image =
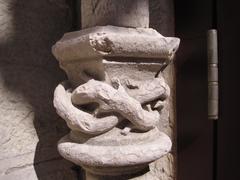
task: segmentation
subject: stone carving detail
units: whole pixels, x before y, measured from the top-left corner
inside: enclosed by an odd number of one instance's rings
[[[65,70],[70,80],[57,85],[54,94],[54,106],[57,112],[66,122],[71,132],[60,140],[58,146],[58,150],[63,157],[81,166],[86,170],[94,174],[109,175],[115,175],[133,173],[146,167],[150,163],[158,159],[169,152],[172,144],[170,138],[164,133],[159,131],[157,127],[161,120],[161,113],[165,105],[170,94],[170,89],[162,76],[161,72],[173,58],[179,44],[179,39],[175,38],[168,38],[164,37],[152,29],[138,28],[125,28],[109,26],[97,27],[84,30],[78,32],[68,33],[53,47],[53,52],[55,56],[60,62],[61,67]],[[154,73],[145,67],[154,64]],[[126,67],[129,68],[127,72]]]
[[[162,107],[166,98],[169,94],[169,88],[162,78],[157,77],[153,81],[138,85],[128,84],[128,86],[138,89],[131,97],[126,91],[119,81],[117,81],[118,89],[115,89],[111,86],[105,83],[93,79],[78,87],[72,92],[66,90],[66,83],[62,83],[55,89],[54,104],[58,114],[64,119],[65,119],[68,125],[72,130],[79,131],[83,133],[95,135],[103,133],[111,129],[124,119],[126,119],[132,123],[131,128],[137,129],[142,131],[146,131],[155,128],[160,119],[160,115],[157,109]],[[94,113],[92,114],[82,111],[73,105],[82,105],[96,102],[99,104]],[[120,115],[114,115],[112,114],[98,119],[97,116],[108,112],[118,113]],[[156,101],[155,107],[153,111],[149,102]],[[146,110],[142,108],[142,104],[146,104]]]

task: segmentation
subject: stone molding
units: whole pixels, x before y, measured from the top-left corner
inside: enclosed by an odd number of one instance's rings
[[[54,94],[54,106],[57,112],[66,122],[71,132],[60,140],[58,146],[58,150],[63,157],[81,166],[87,171],[93,174],[106,175],[116,175],[133,173],[146,168],[148,164],[160,158],[171,150],[172,143],[169,137],[158,129],[157,126],[161,121],[161,112],[165,105],[170,94],[170,90],[161,74],[161,72],[172,60],[178,48],[180,40],[177,38],[163,36],[154,30],[149,28],[127,28],[111,26],[99,27],[101,26],[65,34],[63,38],[53,46],[53,53],[59,61],[61,66],[67,73],[69,80],[58,85]],[[162,68],[158,70],[152,78],[144,78],[145,73],[138,69],[139,64],[144,66],[144,63],[149,64],[157,64]],[[127,67],[136,64],[133,68],[133,73],[143,73],[143,77],[137,77],[129,72],[122,77],[121,72],[113,73],[109,73],[109,68],[113,68],[113,72],[120,64]]]

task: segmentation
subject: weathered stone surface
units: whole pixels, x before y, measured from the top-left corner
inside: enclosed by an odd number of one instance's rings
[[[126,27],[149,27],[149,19],[148,0],[82,0],[81,5],[81,20],[82,28],[86,28],[91,27],[98,25],[102,26],[107,25],[112,25]]]
[[[73,32],[65,34],[61,40],[56,43],[53,47],[53,53],[57,59],[61,62],[71,61],[88,58],[93,59],[97,57],[122,57],[145,58],[152,59],[150,58],[164,59],[171,60],[178,48],[180,40],[178,38],[170,37],[165,37],[163,36],[153,29],[147,28],[126,28],[111,26],[99,26],[97,27],[91,28],[80,31]]]
[[[72,26],[70,9],[65,0],[0,0],[0,61],[0,74],[2,80],[0,86],[1,108],[0,121],[1,125],[1,139],[3,143],[9,140],[8,145],[4,145],[5,151],[0,147],[0,158],[4,153],[5,159],[0,161],[1,167],[1,174],[0,179],[26,179],[28,176],[30,180],[39,179],[77,179],[77,173],[72,170],[72,164],[65,165],[65,161],[56,161],[56,163],[51,163],[56,156],[60,157],[56,151],[56,143],[58,139],[68,131],[64,122],[58,118],[54,110],[51,102],[54,88],[61,80],[65,79],[62,72],[60,72],[56,62],[51,54],[51,46],[61,37],[63,33],[70,31]],[[160,5],[162,0],[150,0],[151,11],[156,13],[151,13],[150,24],[154,23],[152,27],[165,35],[173,36],[172,31],[173,28],[168,25],[174,21],[167,19],[174,16],[164,6]],[[114,76],[119,73],[124,80],[126,72],[131,73],[131,76],[137,79],[142,78],[151,79],[160,67],[156,67],[153,65],[145,65],[147,66],[133,64],[129,67],[124,67],[120,64],[108,64],[108,73]],[[164,76],[171,88],[171,96],[169,100],[170,112],[168,115],[163,108],[164,117],[158,127],[168,134],[173,140],[173,129],[175,124],[172,103],[174,93],[172,77],[172,68],[167,68],[164,72]],[[173,158],[167,158],[165,157],[150,166],[151,172],[144,179],[165,179],[167,177],[172,180],[174,176],[174,167],[169,166],[175,164]],[[169,167],[169,171],[162,171],[160,167]],[[38,130],[35,130],[33,122],[37,122]],[[4,172],[9,169],[14,169],[14,174],[12,170],[8,171],[8,176]],[[166,5],[170,0],[164,0]],[[152,6],[151,1],[157,1]],[[24,123],[17,123],[22,119]],[[141,70],[136,72],[134,68]],[[33,90],[39,93],[32,93]],[[43,81],[46,83],[39,85]],[[26,115],[32,111],[29,116]],[[9,123],[12,125],[5,125]]]
[[[119,177],[113,176],[107,176],[97,175],[87,172],[86,177],[91,180],[135,180],[171,180],[176,178],[175,175],[174,157],[171,153],[168,154],[157,161],[154,162],[150,164],[150,171],[146,170],[141,173],[139,173],[131,175],[127,175]]]
[[[63,121],[57,115],[52,105],[52,101],[53,91],[58,82],[64,79],[64,74],[58,70],[56,62],[51,54],[51,46],[63,33],[71,29],[71,13],[69,7],[64,1],[36,0],[27,1],[23,0],[0,0],[0,94],[0,180],[14,179],[25,180],[35,180],[40,179],[44,180],[65,179],[77,179],[77,173],[71,169],[74,165],[62,159],[57,150],[56,144],[60,137],[67,133],[68,129]]]
[[[159,158],[170,150],[171,145],[171,141],[164,133],[160,133],[156,128],[154,130],[143,133],[137,132],[138,133],[130,132],[132,128],[129,125],[130,131],[125,134],[121,133],[126,129],[113,128],[121,121],[117,121],[111,124],[111,119],[107,119],[103,122],[104,119],[98,119],[90,114],[82,116],[87,113],[73,106],[71,100],[71,96],[73,103],[80,105],[87,104],[95,101],[101,104],[101,100],[106,103],[105,111],[117,111],[122,109],[122,113],[119,113],[124,117],[126,113],[126,118],[130,120],[134,126],[141,121],[135,118],[136,114],[131,117],[131,113],[134,113],[134,109],[126,112],[124,111],[128,108],[133,109],[135,104],[131,102],[131,97],[134,102],[141,99],[143,103],[156,100],[164,94],[167,88],[164,88],[165,84],[163,80],[159,79],[161,81],[156,81],[151,87],[149,86],[145,89],[140,89],[140,94],[155,92],[154,91],[148,92],[151,88],[158,87],[162,90],[156,92],[155,98],[147,95],[151,99],[145,100],[142,96],[138,96],[139,93],[135,90],[135,100],[126,93],[123,88],[119,83],[118,91],[109,85],[99,81],[91,80],[75,89],[71,95],[71,91],[66,92],[68,86],[60,85],[58,86],[55,91],[54,103],[59,115],[65,119],[69,127],[73,130],[70,135],[65,137],[60,140],[58,147],[60,154],[67,159],[81,166],[95,174],[121,174],[132,173],[140,169],[145,168],[147,164]],[[116,68],[110,68],[119,74],[113,77],[111,72],[109,78],[119,77],[125,87],[130,85],[129,82],[137,82],[131,86],[139,84],[144,86],[145,79],[134,81],[136,79],[129,79],[132,76],[131,71],[125,75],[129,81],[123,82],[124,78],[120,76],[121,71],[118,72]],[[143,130],[147,130],[142,128],[149,122],[143,122],[134,128]],[[119,63],[124,67],[129,67],[129,63]],[[135,112],[140,114],[141,112],[139,106]],[[145,66],[147,71],[146,65],[135,63],[136,66]],[[109,98],[113,100],[112,104],[108,104]],[[102,134],[97,136],[91,136],[93,133]],[[145,117],[142,121],[149,120],[149,117]],[[126,101],[127,104],[122,103],[117,101]],[[101,127],[106,128],[101,132]],[[137,70],[132,71],[136,74]],[[98,93],[100,98],[98,102]],[[127,91],[131,92],[131,88]],[[108,67],[105,71],[108,72]],[[124,96],[121,97],[123,92]],[[117,119],[118,115],[114,118]],[[157,111],[155,113],[159,115]],[[111,118],[111,116],[106,117]]]
[[[152,29],[142,28],[126,28],[110,26],[86,29],[82,31],[70,33],[66,34],[53,48],[53,52],[55,56],[60,62],[62,67],[67,73],[72,86],[65,83],[58,85],[54,94],[54,105],[58,113],[66,122],[72,131],[71,133],[60,140],[58,146],[58,150],[63,157],[81,166],[88,172],[93,174],[110,175],[119,175],[133,173],[143,169],[150,163],[158,159],[170,151],[172,143],[168,136],[158,130],[156,125],[160,124],[162,109],[164,109],[166,104],[166,100],[170,93],[169,88],[165,82],[161,74],[162,70],[169,64],[178,48],[179,44],[179,39],[175,38],[168,38],[164,37]],[[144,64],[143,60],[137,61],[134,64],[148,66],[154,58],[156,62],[153,66],[162,68],[157,70],[151,78],[151,80],[140,77],[141,80],[133,76],[130,71],[125,74],[125,79],[122,78],[122,73],[125,67],[131,67],[132,63],[129,57],[134,58],[142,58],[146,63]],[[124,68],[119,70],[118,74],[108,74],[109,70],[106,65],[112,63],[116,65],[121,64]],[[141,70],[132,68],[135,74]],[[115,66],[109,66],[116,70]],[[141,72],[145,75],[149,72]],[[156,133],[150,133],[156,129]],[[93,75],[88,72],[95,72]],[[142,136],[147,137],[143,140]],[[88,104],[88,108],[84,107]],[[166,113],[170,110],[166,109]]]
[[[56,67],[56,63],[53,59],[51,53],[51,46],[61,37],[63,33],[71,30],[72,23],[71,18],[71,10],[68,4],[66,4],[65,0],[26,0],[28,1],[20,0],[0,0],[0,6],[1,10],[0,15],[0,28],[1,32],[0,39],[0,46],[1,62],[12,63],[24,65],[33,65],[45,67]]]
[[[176,69],[174,61],[164,70],[163,75],[171,90],[171,96],[169,97],[168,104],[166,109],[169,109],[169,112],[165,112],[163,109],[163,112],[168,120],[163,122],[159,126],[160,129],[171,137],[173,143],[172,150],[171,154],[169,154],[156,162],[151,167],[151,176],[149,176],[145,179],[153,179],[160,180],[158,179],[169,180],[173,180],[177,179],[177,148],[176,150],[177,144],[177,137],[176,139],[177,134],[176,105]],[[174,36],[175,25],[174,4],[174,0],[149,0],[150,16],[150,27],[153,28],[163,35],[166,36]]]
[[[87,170],[95,174],[114,175],[131,174],[140,170],[146,167],[149,163],[154,161],[159,158],[168,153],[171,148],[172,143],[168,136],[162,133],[155,129],[155,133],[149,132],[143,134],[148,134],[146,139],[140,142],[139,141],[137,133],[130,133],[127,135],[129,140],[126,140],[124,145],[120,139],[118,145],[112,140],[118,137],[120,138],[125,137],[120,134],[120,131],[108,135],[113,135],[112,139],[106,135],[102,136],[100,141],[105,141],[106,144],[98,143],[100,144],[81,143],[72,141],[68,136],[61,139],[58,146],[60,154],[65,158],[83,167]],[[133,142],[132,138],[136,137],[137,141]],[[113,142],[116,144],[115,145],[110,143]],[[115,135],[118,134],[118,136]],[[153,135],[153,137],[150,136]]]
[[[121,128],[114,128],[108,132],[96,137],[88,136],[89,132],[72,124],[79,123],[85,119],[83,117],[73,123],[69,120],[74,113],[69,107],[71,102],[70,100],[68,107],[58,103],[54,105],[58,109],[60,116],[62,113],[67,115],[62,116],[66,121],[72,130],[77,131],[64,138],[60,141],[58,146],[60,154],[67,159],[75,163],[96,174],[119,174],[132,173],[137,170],[144,168],[149,163],[159,158],[170,150],[171,142],[169,138],[164,134],[159,133],[158,129],[153,135],[150,131],[143,133],[144,132],[129,132],[126,134],[121,133]],[[107,127],[108,123],[104,123],[100,121],[96,120],[92,122],[87,120],[90,117],[86,117],[86,121],[81,123],[85,125],[87,130],[95,127],[94,124],[101,123]],[[67,95],[62,94],[54,97],[59,100]],[[121,108],[117,104],[114,110],[125,109],[127,105]],[[108,94],[103,95],[109,91],[104,90],[103,93],[96,91],[102,95],[108,97]],[[88,100],[88,95],[84,95],[83,97],[87,98],[85,103],[92,102]],[[141,138],[141,134],[146,134],[144,139]],[[77,87],[76,92],[78,96],[80,92]],[[135,104],[131,104],[129,108],[133,108]],[[139,127],[146,125],[143,122]],[[90,80],[89,83],[97,81],[94,80]],[[123,128],[128,126],[132,129],[127,123]],[[59,85],[56,90],[58,95]],[[126,118],[131,120],[131,115]],[[110,108],[115,106],[115,105],[109,105]],[[85,87],[83,89],[89,90],[90,89]],[[76,112],[81,110],[76,108]],[[136,111],[136,113],[140,113],[142,111]],[[64,87],[61,91],[65,92]],[[91,93],[91,91],[87,91],[86,93]],[[110,95],[109,98],[115,98]],[[124,66],[128,66],[127,62]],[[83,87],[87,83],[79,87]],[[91,86],[95,88],[99,86]],[[125,100],[129,99],[126,96]],[[93,123],[93,126],[88,123]],[[115,89],[111,92],[114,93]],[[108,102],[106,98],[105,102]],[[128,112],[132,114],[132,111]],[[137,118],[135,122],[138,122]],[[128,74],[126,75],[129,79]],[[119,98],[115,95],[118,100]],[[138,125],[136,128],[139,129]],[[77,132],[82,132],[82,134]],[[130,77],[131,73],[129,73]]]
[[[105,117],[101,118],[97,118],[96,116],[89,113],[81,110],[74,106],[71,100],[71,95],[72,95],[67,88],[66,83],[62,83],[56,87],[54,95],[54,105],[58,114],[65,120],[67,124],[71,129],[75,131],[79,131],[86,134],[97,135],[105,132],[111,129],[116,126],[119,122],[119,121],[118,117],[112,115],[112,116]]]
[[[95,118],[100,113],[112,112],[114,111],[120,114],[124,118],[128,119],[134,126],[137,129],[145,131],[152,129],[159,123],[160,117],[157,110],[158,102],[160,103],[160,99],[154,106],[155,110],[151,110],[151,108],[145,111],[142,107],[142,104],[157,100],[166,93],[168,88],[166,84],[161,78],[156,78],[155,84],[147,87],[138,93],[139,92],[135,91],[135,98],[130,96],[119,82],[118,85],[118,90],[109,85],[103,82],[97,81],[93,79],[75,89],[71,94],[67,93],[67,89],[65,89],[64,85],[60,85],[55,89],[54,105],[57,110],[58,114],[67,121],[68,126],[72,129],[78,131],[88,134],[97,134],[105,132],[110,129],[117,125],[121,120],[116,116],[111,116],[104,118]],[[90,114],[76,108],[72,104],[79,105],[77,106],[92,103],[99,103],[99,107],[95,111],[96,113],[92,116]],[[151,93],[151,97],[141,102],[142,96],[138,96],[144,93],[144,91],[147,95]]]
[[[97,27],[65,34],[62,39],[53,46],[53,53],[60,63],[61,68],[63,68],[67,74],[69,79],[74,86],[77,86],[85,82],[90,79],[84,75],[86,73],[98,80],[104,80],[106,76],[105,76],[103,63],[101,61],[104,59],[111,61],[116,61],[141,62],[150,63],[154,62],[159,63],[163,63],[165,66],[170,63],[179,45],[179,38],[164,37],[156,31],[152,29],[140,28],[125,28],[110,26],[104,27]],[[82,78],[82,81],[78,80]]]
[[[69,168],[73,166],[68,163],[68,166],[63,165],[61,158],[58,153],[56,144],[59,138],[68,132],[67,128],[56,115],[52,106],[52,102],[53,88],[59,80],[53,73],[43,69],[34,67],[24,67],[13,65],[2,65],[0,69],[1,70],[0,91],[0,120],[1,143],[0,152],[1,156],[0,163],[0,179],[12,179],[16,178],[16,174],[21,179],[39,179],[37,178],[47,179],[46,172],[42,171],[42,167],[46,168],[53,178],[55,173],[63,175],[65,172],[69,178],[75,176],[75,173]],[[48,161],[58,161],[55,166],[49,165]]]

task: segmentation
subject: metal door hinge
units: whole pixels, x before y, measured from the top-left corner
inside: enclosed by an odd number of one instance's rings
[[[212,29],[208,31],[207,35],[207,39],[208,59],[208,118],[213,120],[217,120],[218,118],[219,108],[219,92],[218,73],[218,44],[217,31],[216,29]]]

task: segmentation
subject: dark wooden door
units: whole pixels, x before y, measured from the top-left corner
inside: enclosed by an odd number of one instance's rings
[[[219,40],[219,50],[220,72],[219,71],[220,79],[220,117],[218,123],[218,133],[217,164],[217,180],[240,180],[240,147],[239,143],[240,133],[240,116],[239,118],[240,108],[239,103],[240,97],[239,92],[240,94],[239,81],[240,83],[239,56],[239,44],[240,36],[239,38],[240,28],[240,19],[239,1],[235,0],[230,1],[224,0],[219,0],[217,3],[217,24]]]
[[[240,180],[240,151],[239,140],[240,126],[239,109],[240,91],[239,84],[240,78],[239,61],[239,52],[240,14],[238,1],[218,0],[175,0],[176,35],[182,40],[177,59],[177,109],[178,131],[178,180]],[[218,31],[219,53],[219,81],[220,89],[219,96],[220,100],[219,107],[219,120],[214,122],[207,119],[207,59],[206,34],[207,30],[215,27]]]
[[[207,41],[206,36],[207,30],[212,27],[212,12],[212,2],[209,0],[175,0],[175,12],[176,36],[181,38],[181,43],[176,60],[177,68],[177,110],[178,144],[178,180],[212,180],[213,176],[213,121],[208,120],[207,111],[208,88],[207,79]]]

